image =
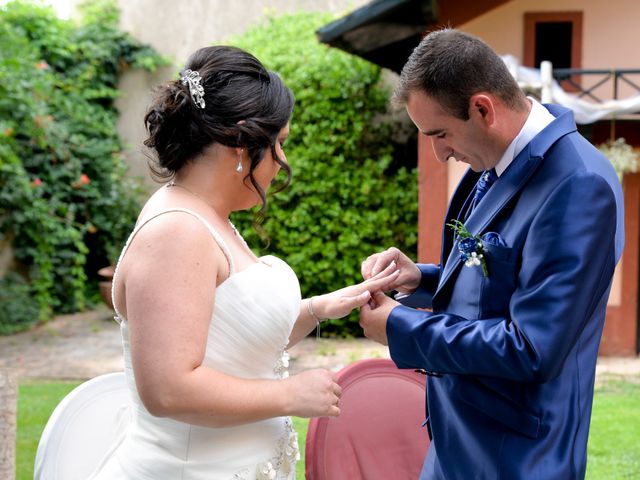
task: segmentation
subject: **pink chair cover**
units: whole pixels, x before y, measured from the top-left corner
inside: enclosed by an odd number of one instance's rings
[[[341,414],[338,418],[315,418],[310,420],[306,444],[306,479],[311,480],[361,480],[418,479],[429,444],[427,429],[422,427],[425,417],[425,376],[410,370],[399,370],[390,359],[366,359],[354,363],[341,370],[337,376],[343,392],[340,402]]]

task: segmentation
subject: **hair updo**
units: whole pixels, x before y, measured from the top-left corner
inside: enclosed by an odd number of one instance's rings
[[[277,74],[266,69],[256,57],[238,48],[229,46],[210,46],[198,50],[190,56],[184,68],[199,73],[204,93],[205,108],[201,108],[195,103],[188,86],[177,80],[171,81],[159,87],[144,119],[149,136],[143,143],[156,152],[155,167],[151,165],[153,172],[163,177],[171,177],[212,143],[218,143],[228,147],[241,147],[247,150],[251,162],[249,172],[244,179],[249,179],[262,199],[263,209],[267,206],[265,193],[255,180],[253,173],[263,158],[267,148],[271,150],[274,160],[287,172],[287,179],[282,189],[291,181],[291,171],[288,165],[276,155],[277,134],[285,127],[291,117],[294,101],[293,94],[283,83]]]

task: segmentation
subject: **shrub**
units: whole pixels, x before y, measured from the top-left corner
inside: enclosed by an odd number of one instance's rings
[[[31,295],[31,291],[30,287],[23,277],[14,272],[10,272],[0,280],[0,335],[8,335],[25,329],[32,325],[38,321],[38,307]]]
[[[598,145],[598,149],[609,159],[617,173],[620,180],[622,181],[622,177],[627,173],[636,173],[640,168],[640,154],[629,145],[624,138],[621,137],[614,140],[611,139],[602,144]]]
[[[382,86],[380,68],[361,59],[319,43],[314,32],[332,19],[328,15],[302,13],[269,18],[267,22],[249,30],[233,43],[255,54],[267,67],[278,72],[297,97],[290,128],[291,132],[285,150],[295,178],[289,187],[270,200],[268,213],[263,227],[271,239],[268,251],[286,260],[299,276],[303,297],[324,293],[361,280],[360,263],[370,254],[393,245],[415,257],[417,237],[417,180],[414,156],[407,159],[400,156],[403,146],[394,145],[391,139],[393,128],[401,128],[385,115],[389,92]],[[322,329],[325,333],[346,335],[362,333],[353,314],[346,319],[333,322]],[[251,226],[251,215],[240,213],[233,219],[253,247],[263,244]]]
[[[139,207],[139,185],[125,177],[126,168],[121,155],[122,147],[116,132],[117,113],[112,102],[118,95],[116,87],[118,73],[129,66],[153,69],[164,61],[148,47],[141,45],[117,28],[118,12],[111,1],[93,2],[84,6],[84,20],[78,24],[58,19],[50,8],[15,0],[0,8],[0,234],[12,239],[12,252],[28,271],[31,292],[38,307],[37,319],[45,320],[53,313],[82,310],[97,287],[96,270],[114,260],[116,253],[133,223]]]

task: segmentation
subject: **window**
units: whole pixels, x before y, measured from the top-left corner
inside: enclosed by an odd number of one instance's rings
[[[582,12],[531,12],[524,15],[525,24],[524,53],[523,57],[525,66],[539,68],[541,61],[547,60],[551,62],[554,68],[572,68],[577,69],[581,68],[582,44]],[[568,90],[577,90],[566,82],[562,86]],[[579,83],[579,76],[573,76],[572,81]]]
[[[541,62],[546,60],[552,62],[554,68],[571,68],[572,26],[572,22],[537,22],[535,26],[534,67],[539,68]]]

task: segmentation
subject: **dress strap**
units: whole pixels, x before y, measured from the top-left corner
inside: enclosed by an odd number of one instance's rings
[[[142,227],[156,218],[167,213],[180,212],[188,214],[193,216],[202,222],[209,231],[227,259],[229,267],[229,278],[235,271],[233,259],[230,251],[223,238],[207,220],[198,213],[188,209],[182,208],[171,208],[159,212],[146,219],[140,224],[135,227],[129,236],[121,252],[115,268],[112,280],[112,301],[116,315],[116,320],[124,318],[117,309],[115,299],[115,282],[120,264],[130,244]]]

